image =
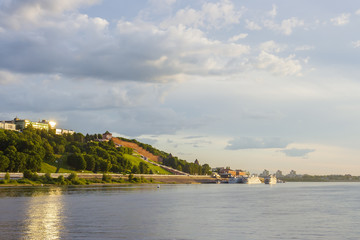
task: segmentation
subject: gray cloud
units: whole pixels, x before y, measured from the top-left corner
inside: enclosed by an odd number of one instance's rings
[[[239,137],[228,141],[228,145],[224,149],[230,150],[251,149],[257,149],[276,148],[285,148],[290,142],[280,138],[276,137],[269,138],[269,137],[262,138],[248,137]]]
[[[308,154],[315,151],[315,149],[302,149],[293,148],[289,149],[286,149],[279,151],[284,153],[287,155],[285,156],[294,157],[307,157]]]

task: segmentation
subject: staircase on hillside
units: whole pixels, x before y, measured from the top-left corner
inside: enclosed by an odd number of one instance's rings
[[[140,154],[141,158],[146,161],[156,166],[158,166],[176,175],[189,175],[189,174],[167,166],[159,164],[160,161],[161,163],[161,159],[160,157],[155,155],[144,149],[135,143],[124,141],[118,138],[114,137],[112,137],[111,140],[118,146],[122,146],[131,148],[139,154]]]

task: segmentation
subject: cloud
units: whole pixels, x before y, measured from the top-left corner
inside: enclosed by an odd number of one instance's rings
[[[61,2],[55,1],[48,4],[43,0],[18,3],[14,6],[7,6],[14,11],[0,10],[1,15],[10,22],[18,21],[17,28],[12,27],[3,20],[0,24],[3,34],[0,35],[0,50],[2,54],[0,61],[0,67],[12,73],[37,74],[61,74],[73,79],[99,79],[113,81],[169,82],[183,79],[184,75],[216,75],[226,73],[230,71],[243,71],[238,67],[248,60],[241,55],[248,54],[250,50],[249,46],[235,43],[231,44],[209,39],[203,31],[182,24],[176,25],[163,26],[137,19],[133,21],[119,20],[114,28],[114,21],[110,22],[105,19],[97,17],[93,18],[76,10],[80,5],[93,3],[97,1],[67,1]],[[210,3],[204,4],[202,10],[205,14],[205,22],[217,25],[236,23],[239,17],[232,4],[227,0],[216,4]],[[15,13],[20,12],[35,11],[37,5],[41,14],[33,21],[27,20],[29,14],[23,14],[17,17]],[[46,13],[48,9],[53,9],[54,15]],[[31,9],[26,11],[20,9]]]
[[[205,136],[198,135],[196,136],[188,136],[182,138],[184,139],[193,139],[204,138]]]
[[[287,46],[278,44],[274,41],[272,40],[260,44],[260,50],[263,51],[270,53],[278,53],[283,51],[287,48],[285,47]]]
[[[350,22],[350,18],[351,14],[349,13],[344,13],[339,16],[334,18],[333,17],[330,21],[334,24],[332,25],[338,26],[342,26],[348,24]]]
[[[359,48],[360,46],[360,40],[356,41],[354,41],[351,43],[354,48]]]
[[[41,26],[52,25],[56,24],[56,21],[60,19],[65,11],[71,11],[76,9],[81,6],[89,6],[99,2],[99,0],[54,0],[50,1],[42,0],[31,0],[27,1],[4,1],[0,3],[0,16],[2,20],[2,24],[7,27],[14,29],[18,29],[30,27],[34,25]]]
[[[10,72],[6,71],[1,71],[0,69],[0,85],[10,84],[13,83],[17,83],[21,78],[21,77]]]
[[[197,10],[189,7],[182,9],[177,12],[175,16],[163,22],[161,26],[177,25],[181,25],[198,28],[202,28],[203,27],[208,29],[213,28],[219,28],[228,25],[235,24],[239,23],[239,19],[241,18],[244,9],[236,10],[234,6],[231,1],[225,0],[215,3],[204,3],[201,8],[201,10]]]
[[[293,18],[283,20],[280,24],[275,23],[273,20],[265,20],[264,23],[264,27],[265,27],[271,30],[278,31],[284,34],[285,35],[291,35],[293,31],[294,28],[304,26],[304,21],[299,19],[295,17],[291,17]]]
[[[261,26],[254,22],[246,19],[246,28],[250,30],[261,30],[262,28]]]
[[[356,15],[360,15],[360,9],[358,9],[355,13]]]
[[[295,51],[306,51],[315,49],[315,47],[313,46],[305,45],[301,45],[303,46],[299,46],[295,48]]]
[[[274,3],[272,6],[272,10],[268,12],[268,15],[273,18],[276,17],[277,13],[277,7]]]
[[[277,148],[285,148],[290,142],[287,141],[283,139],[276,137],[271,138],[267,137],[263,138],[247,137],[239,137],[228,141],[228,145],[224,149],[230,150],[251,149],[258,149]]]
[[[285,149],[280,151],[286,154],[286,156],[293,157],[305,157],[303,158],[307,157],[308,154],[315,151],[315,149],[304,149],[293,148],[289,149]]]
[[[229,38],[229,40],[227,41],[232,42],[237,42],[238,40],[246,38],[248,35],[247,33],[241,33],[241,34],[233,36],[234,37]]]
[[[302,69],[302,67],[299,60],[294,59],[294,55],[291,55],[286,58],[282,58],[264,51],[263,52],[262,50],[257,59],[258,61],[257,67],[260,69],[266,69],[272,72],[273,74],[278,75],[288,76],[291,75],[299,75]]]

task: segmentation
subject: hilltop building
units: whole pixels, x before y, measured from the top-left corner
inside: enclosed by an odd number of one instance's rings
[[[15,131],[16,129],[16,125],[10,121],[4,121],[0,122],[0,129],[11,130]]]
[[[47,130],[47,131],[53,127],[51,126],[56,126],[51,124],[46,120],[44,120],[36,122],[31,121],[27,119],[24,119],[14,118],[13,122],[16,126],[16,129],[21,130],[25,129],[26,127],[31,126],[35,129],[40,129]],[[52,121],[51,123],[53,123]]]
[[[103,140],[111,140],[112,138],[112,134],[110,132],[106,131],[102,136]]]
[[[55,133],[59,135],[66,134],[74,134],[75,132],[71,130],[63,129],[55,129],[56,123],[56,122],[45,120],[39,121],[37,122],[26,119],[19,119],[17,117],[10,121],[1,121],[0,124],[0,129],[10,130],[17,131],[15,130],[21,131],[25,129],[27,127],[31,126],[35,129],[39,129],[48,131],[51,129],[55,130]]]

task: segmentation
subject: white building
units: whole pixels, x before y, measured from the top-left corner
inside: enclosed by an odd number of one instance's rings
[[[16,130],[16,124],[12,123],[8,123],[8,122],[3,121],[1,122],[0,123],[0,129],[10,130],[14,130],[12,131]]]

